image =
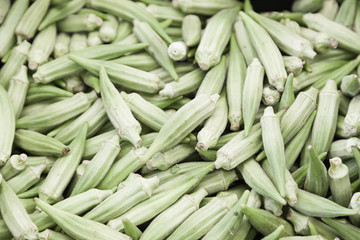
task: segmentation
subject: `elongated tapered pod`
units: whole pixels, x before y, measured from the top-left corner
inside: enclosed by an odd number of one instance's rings
[[[57,58],[61,57],[68,53],[69,52],[70,36],[66,33],[59,33],[57,36],[54,47],[54,57]]]
[[[16,28],[21,19],[29,4],[29,0],[17,0],[13,2],[5,20],[1,25],[0,28],[0,57],[4,57],[15,43],[16,40],[15,33]],[[7,7],[6,6],[2,6],[2,9]]]
[[[195,54],[195,58],[200,68],[205,71],[216,65],[216,64],[220,62],[220,59],[225,48],[230,39],[233,24],[236,18],[237,8],[228,8],[220,11],[212,17],[206,26],[198,47]]]
[[[340,158],[343,160],[350,159],[354,157],[353,153],[352,148],[356,146],[359,146],[360,140],[359,138],[353,137],[351,138],[345,139],[341,139],[334,141],[331,145],[329,153],[329,158],[339,157]]]
[[[15,131],[15,115],[11,100],[8,94],[2,86],[0,86],[0,110],[1,114],[0,119],[0,136],[1,134],[0,143],[0,165],[4,165],[10,156],[11,154],[14,137]]]
[[[49,229],[47,229],[42,232],[38,234],[39,240],[73,240],[73,238],[72,238],[66,234],[57,232]]]
[[[188,47],[196,46],[200,41],[201,35],[201,23],[200,18],[196,15],[187,15],[183,18],[182,25],[182,37],[184,41]]]
[[[258,209],[246,206],[242,206],[242,211],[244,214],[248,219],[253,226],[261,233],[266,236],[270,234],[274,231],[280,226],[283,225],[285,228],[281,236],[285,237],[286,236],[292,236],[295,234],[294,231],[293,226],[287,221],[280,217],[278,217],[265,210],[261,209]]]
[[[143,160],[146,162],[158,152],[164,150],[171,148],[175,146],[199,125],[202,121],[209,117],[214,113],[215,109],[216,103],[219,97],[218,93],[210,96],[203,94],[196,97],[188,103],[183,106],[163,125],[154,141],[145,155]]]
[[[351,199],[349,206],[349,208],[356,209],[354,210],[360,211],[360,192],[355,192],[357,193],[354,193]],[[360,227],[360,216],[358,215],[354,215],[349,217],[351,221],[355,226]]]
[[[340,205],[330,200],[309,192],[299,189],[298,192],[298,202],[292,207],[302,213],[308,216],[319,217],[331,217],[347,216],[359,214],[357,210],[347,208]]]
[[[324,222],[337,232],[341,238],[348,240],[357,240],[360,234],[360,228],[359,228],[347,223],[342,222],[344,221],[334,219],[326,218],[322,218],[323,223]]]
[[[340,47],[355,53],[360,54],[360,46],[356,43],[360,42],[360,36],[348,28],[338,23],[327,18],[319,13],[308,13],[303,16],[304,21],[308,27],[318,31],[326,32],[328,34],[333,38],[338,40],[338,43]]]
[[[139,21],[140,20],[134,20],[133,24],[134,26],[133,31],[138,39],[142,42],[149,44],[149,45],[146,49],[164,69],[166,69],[174,80],[178,80],[178,76],[174,68],[173,63],[168,54],[168,48],[165,42],[161,38],[151,27],[148,23]]]
[[[33,38],[42,19],[45,15],[47,11],[50,4],[50,0],[39,0],[32,3],[32,4],[26,11],[22,17],[16,28],[15,34],[16,32],[18,39],[18,41],[24,38],[28,40],[32,39]]]
[[[211,16],[217,13],[221,10],[229,8],[233,8],[241,6],[239,2],[234,0],[227,0],[223,1],[213,0],[209,1],[205,0],[179,0],[177,1],[172,1],[173,5],[173,6],[178,7],[183,11],[181,12],[198,14]]]
[[[68,55],[64,55],[39,67],[33,76],[35,82],[49,83],[49,82],[65,77],[69,76],[75,73],[80,72],[83,68],[68,58]],[[126,53],[131,52],[145,48],[148,45],[144,43],[138,43],[140,44],[124,45],[113,44],[103,45],[99,45],[76,51],[72,52],[71,54],[85,58],[91,58],[105,60],[116,58],[121,56]]]
[[[334,137],[335,133],[340,99],[339,95],[337,91],[336,82],[332,80],[329,80],[323,89],[319,92],[319,97],[316,117],[313,125],[311,139],[311,143],[314,150],[317,155],[324,152],[328,152],[332,141]]]
[[[337,157],[336,157],[329,160],[330,162],[330,168],[328,169],[328,173],[330,189],[332,194],[333,200],[337,203],[345,207],[349,205],[352,196],[351,181],[350,183],[349,172],[348,167],[344,164],[342,162],[341,158]]]
[[[20,173],[25,167],[26,166],[25,163],[27,159],[28,158],[26,154],[21,154],[19,155],[12,155],[6,163],[1,169],[0,172],[2,176],[3,179],[7,180]]]
[[[356,96],[359,92],[360,94],[360,78],[356,74],[352,74],[344,77],[342,79],[340,87],[341,91],[345,96],[352,97]]]
[[[42,173],[46,167],[46,165],[39,165],[33,167],[31,166],[27,167],[20,173],[7,181],[9,186],[11,187],[16,194],[22,193],[29,189],[30,188],[39,181]]]
[[[234,24],[234,31],[236,38],[237,43],[244,58],[246,62],[246,65],[250,65],[253,59],[257,57],[258,58],[256,51],[251,41],[250,36],[241,17],[238,14],[237,19],[237,20]],[[231,52],[230,50],[230,56],[231,54],[232,50]]]
[[[356,96],[352,98],[349,105],[348,110],[345,116],[344,123],[344,130],[349,133],[353,135],[358,135],[358,134],[360,131],[360,113],[359,109],[360,103],[360,96]]]
[[[252,43],[256,50],[258,56],[261,62],[265,69],[266,74],[268,78],[269,83],[277,89],[278,91],[283,92],[286,79],[287,75],[282,57],[280,51],[274,42],[266,31],[257,23],[247,15],[243,12],[239,12],[245,24],[247,30],[250,36]]]
[[[90,211],[84,215],[84,218],[93,220],[98,222],[105,223],[123,214],[137,204],[151,197],[153,192],[159,185],[159,178],[155,176],[151,178],[147,179],[142,178],[141,176],[137,174],[131,173],[127,179],[124,182],[120,183],[116,192],[104,201]]]
[[[24,105],[29,85],[29,82],[27,72],[27,67],[23,65],[22,65],[18,71],[18,73],[11,78],[8,91],[8,94],[12,102],[14,108],[15,118],[18,118],[20,115]]]
[[[70,195],[75,195],[88,190],[92,188],[97,186],[99,183],[105,176],[109,170],[113,162],[120,151],[119,141],[119,137],[120,136],[116,135],[111,138],[103,142],[99,150],[87,166],[84,173],[80,178],[76,184]]]
[[[328,190],[329,186],[328,185],[327,170],[324,164],[320,159],[311,145],[309,145],[307,150],[309,151],[309,166],[308,171],[305,182],[304,187],[305,190],[323,197],[326,197]]]
[[[140,137],[141,127],[138,121],[134,117],[128,106],[124,100],[119,92],[111,82],[107,75],[105,68],[102,65],[100,68],[100,89],[106,111],[109,118],[111,122],[114,126],[118,132],[119,136],[124,139],[129,141],[137,148],[141,146],[142,142]]]
[[[254,58],[252,62],[248,67],[246,73],[246,77],[244,83],[242,95],[242,109],[244,122],[245,136],[249,135],[252,126],[255,119],[256,114],[259,108],[261,101],[263,85],[264,75],[264,69],[258,58]]]
[[[3,23],[4,20],[6,16],[9,11],[11,3],[11,1],[9,0],[1,0],[1,3],[2,7],[0,11],[0,24]]]
[[[116,240],[130,240],[131,238],[124,234],[114,230],[100,223],[90,220],[81,217],[71,213],[61,210],[49,205],[45,202],[40,199],[36,198],[35,201],[37,206],[41,208],[45,212],[64,230],[67,234],[76,239],[88,239],[95,238],[101,240],[109,239]]]
[[[66,187],[70,181],[81,159],[82,155],[84,151],[86,135],[88,127],[88,125],[86,122],[79,130],[79,132],[77,136],[72,142],[69,146],[71,150],[68,154],[58,159],[53,166],[47,176],[44,183],[39,189],[39,197],[43,199],[47,202],[53,203],[58,201]]]
[[[57,23],[57,24],[59,31],[64,32],[71,32],[73,33],[87,31],[93,31],[100,27],[103,23],[103,20],[99,17],[94,14],[90,13],[88,14],[74,14],[70,15],[58,22]]]
[[[88,109],[91,105],[97,98],[95,91],[88,93],[81,92],[76,94],[72,97],[49,105],[36,113],[20,118],[16,121],[16,128],[29,128],[46,129],[54,127],[80,114]]]

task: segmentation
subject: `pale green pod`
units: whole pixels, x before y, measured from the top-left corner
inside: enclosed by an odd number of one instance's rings
[[[346,216],[358,214],[356,210],[346,208],[332,201],[312,193],[299,189],[298,192],[298,202],[292,207],[298,211],[308,216],[319,217],[333,217]]]
[[[206,190],[209,196],[210,195],[211,195],[218,192],[227,190],[230,185],[237,180],[238,180],[238,176],[234,170],[226,171],[222,169],[213,172],[205,176],[202,180],[196,187],[193,191],[196,191],[202,188]]]
[[[117,34],[113,42],[119,42],[125,39],[126,39],[126,37],[130,36],[132,32],[132,24],[130,22],[124,21],[119,21],[119,24],[117,30]],[[136,37],[135,38],[136,40]]]
[[[61,233],[48,229],[47,229],[42,232],[38,234],[38,236],[39,240],[72,240],[74,239],[65,234]]]
[[[80,215],[92,209],[103,201],[107,198],[112,195],[113,192],[110,190],[104,190],[92,189],[85,192],[72,197],[67,198],[53,205],[56,208],[73,214]],[[37,226],[40,231],[56,226],[56,223],[44,212],[35,212],[29,216]]]
[[[284,225],[280,225],[280,226],[276,228],[273,232],[269,234],[265,237],[260,240],[279,240],[285,228]]]
[[[87,138],[95,134],[108,120],[102,99],[97,99],[90,108],[83,113],[83,114],[78,117],[71,123],[67,126],[58,132],[54,138],[66,144],[70,142],[76,137],[78,129],[83,123],[88,122],[89,126],[87,134]]]
[[[15,133],[15,115],[11,100],[8,94],[5,89],[1,86],[0,87],[0,112],[2,113],[0,119],[0,135],[2,136],[0,139],[0,165],[4,165],[6,162],[10,157],[12,151],[12,147]],[[3,66],[2,71],[4,68]]]
[[[181,0],[177,1],[173,1],[173,5],[180,8],[183,12],[187,13],[191,13],[205,15],[213,15],[220,11],[220,10],[228,8],[234,8],[240,6],[240,3],[236,1],[232,0],[227,0],[223,1],[215,0],[208,1],[202,0]]]
[[[322,90],[320,90],[316,117],[313,125],[311,137],[311,144],[314,150],[317,155],[324,152],[328,152],[336,131],[336,127],[338,112],[339,110],[340,98],[337,91],[336,82],[330,79]]]
[[[230,195],[221,197],[215,197],[207,204],[188,217],[168,238],[169,240],[182,239],[198,239],[210,231],[213,226],[224,216],[228,213],[238,200],[235,194]]]
[[[132,238],[131,239],[135,240],[139,240],[141,235],[142,235],[142,231],[134,224],[129,220],[126,218],[121,221],[123,221],[124,229],[125,234]]]
[[[331,20],[318,13],[315,14],[309,13],[304,15],[303,19],[308,27],[318,31],[322,31],[327,33],[331,37],[337,39],[340,47],[352,52],[359,54],[360,52],[360,47],[356,43],[360,41],[360,36],[351,30],[342,25]]]
[[[0,57],[4,57],[14,45],[16,40],[15,32],[17,25],[20,21],[23,15],[27,9],[29,4],[29,0],[16,0],[18,1],[14,1],[10,8],[10,9],[7,14],[7,16],[3,22],[0,27]],[[2,6],[2,10],[6,10],[6,5]]]
[[[111,189],[119,184],[128,177],[131,172],[135,172],[145,165],[144,156],[148,149],[142,146],[141,148],[133,149],[128,153],[124,156],[117,160],[115,162],[111,167],[103,179],[97,187],[100,189]]]
[[[339,8],[339,5],[337,1],[335,0],[324,0],[322,6],[322,7],[319,12],[320,13],[327,18],[331,20],[334,20]]]
[[[297,12],[313,12],[317,11],[322,8],[321,7],[323,2],[323,0],[318,0],[314,1],[310,0],[296,0],[292,5],[291,10]]]
[[[334,20],[336,22],[348,28],[352,29],[356,12],[357,7],[356,9],[357,4],[358,4],[356,0],[346,0],[342,2]]]
[[[22,65],[19,70],[17,74],[12,77],[9,84],[8,94],[12,102],[14,109],[15,114],[15,118],[19,117],[23,108],[29,85],[29,82],[27,74],[27,67],[23,65]]]
[[[80,217],[76,215],[56,208],[49,205],[45,202],[40,199],[36,198],[35,201],[37,206],[41,208],[45,212],[64,230],[67,234],[76,239],[88,239],[92,238],[101,239],[107,239],[130,240],[131,238],[126,235],[112,229],[100,223]]]
[[[360,5],[358,4],[357,4],[355,16],[353,27],[354,31],[358,34],[360,34]],[[359,69],[358,72],[359,74]]]
[[[147,101],[140,95],[136,93],[126,94],[125,92],[121,92],[121,94],[123,98],[136,118],[142,123],[156,131],[159,131],[164,124],[168,121],[169,117],[164,111],[153,104]]]
[[[200,18],[196,15],[191,15],[191,14],[183,17],[182,24],[182,37],[187,46],[190,47],[196,46],[200,41],[201,35],[201,23]]]
[[[293,224],[295,232],[298,234],[305,235],[310,235],[309,223],[311,217],[303,215],[304,214],[299,213],[294,210],[290,208],[287,215],[286,214],[286,219],[290,221]]]
[[[341,82],[340,88],[342,93],[346,96],[351,97],[353,97],[360,93],[360,77],[355,74],[344,76]]]
[[[360,132],[360,116],[359,112],[360,100],[360,96],[356,96],[351,99],[344,121],[344,125],[346,132],[356,135]]]
[[[324,222],[337,232],[340,236],[341,238],[351,240],[356,240],[358,237],[360,233],[360,228],[354,226],[350,224],[345,223],[339,220],[332,219],[328,218],[322,218],[323,223]]]
[[[106,140],[117,134],[117,131],[114,129],[95,136],[86,140],[85,147],[84,151],[83,158],[88,159],[92,158],[100,148],[102,143]]]
[[[61,142],[56,139],[47,136],[37,132],[23,129],[20,129],[15,132],[15,137],[14,144],[19,147],[23,149],[29,153],[36,155],[43,155],[47,156],[56,155],[54,156],[64,155],[70,151],[69,147],[66,146]]]
[[[69,59],[75,62],[87,70],[94,75],[99,76],[100,68],[102,65],[105,66],[108,75],[115,84],[118,84],[129,89],[149,93],[156,93],[160,87],[163,83],[158,76],[152,73],[143,71],[138,69],[121,64],[109,61],[98,60],[92,59],[83,58],[75,55],[69,55]]]
[[[153,57],[149,54],[145,52],[141,53],[132,54],[127,56],[125,56],[121,57],[111,61],[118,63],[126,65],[132,67],[137,68],[144,71],[152,71],[158,68],[159,66],[158,64]],[[159,75],[158,76],[161,78]]]
[[[219,63],[223,52],[231,37],[232,26],[236,18],[237,10],[236,8],[228,8],[220,11],[211,18],[207,24],[203,33],[198,47],[195,54],[195,58],[200,68],[204,71],[209,69]]]
[[[104,141],[96,155],[95,155],[86,168],[84,173],[77,182],[74,188],[71,193],[72,196],[86,191],[92,188],[97,186],[105,176],[109,170],[116,157],[120,151],[119,141],[119,137],[120,136],[116,135],[111,138],[105,141]]]
[[[44,183],[39,189],[39,197],[45,200],[45,201],[53,203],[58,201],[66,187],[69,183],[79,164],[84,151],[86,135],[88,127],[88,125],[86,122],[79,130],[77,137],[75,138],[69,146],[71,148],[71,152],[60,158],[56,161],[54,165],[51,169],[46,178]]]
[[[151,1],[148,6],[146,8],[147,11],[153,15],[156,19],[161,20],[171,19],[174,24],[179,24],[183,21],[185,14],[176,8],[175,8],[172,6],[161,6],[155,3],[156,4],[152,4]]]
[[[359,192],[355,192],[357,193],[354,193],[351,199],[349,206],[349,208],[356,209],[354,210],[360,211],[360,201],[359,203],[360,194]],[[354,216],[349,216],[351,223],[358,227],[360,227],[360,216],[358,215],[352,215]]]
[[[201,200],[208,194],[204,189],[200,189],[192,194],[185,195],[181,198],[175,203],[164,211],[153,220],[152,221],[145,230],[140,239],[147,240],[160,240],[166,237],[172,233],[186,218],[199,209],[199,205]]]
[[[195,65],[191,63],[181,62],[183,63],[176,63],[175,67],[175,71],[177,72],[179,76],[182,76],[191,71],[197,69],[196,65]],[[163,81],[166,83],[173,81],[172,77],[170,75],[164,68],[160,67],[151,71],[151,73],[152,73],[158,76]]]
[[[141,128],[139,122],[135,119],[128,106],[118,91],[108,78],[105,68],[102,65],[100,68],[100,88],[102,95],[106,112],[111,122],[117,130],[120,137],[131,142],[135,147],[140,147],[142,143],[140,136]]]
[[[286,19],[281,19],[280,22],[284,25],[290,30],[299,35],[301,35],[300,25],[296,20],[292,20],[289,18],[284,18]],[[263,13],[262,16],[264,16]],[[272,17],[271,19],[273,19]]]
[[[45,179],[44,178],[40,178],[40,180],[32,187],[26,191],[18,194],[16,195],[21,199],[25,199],[30,198],[32,201],[34,197],[38,197],[38,190],[41,186],[43,183]],[[45,168],[44,170],[46,170]],[[31,213],[33,213],[32,211]]]
[[[339,108],[339,112],[340,116],[338,117],[339,119],[341,115],[344,116],[345,116],[348,110],[350,103],[350,99],[343,94],[342,91],[339,90],[338,93],[339,93],[340,101]]]
[[[156,176],[149,179],[145,179],[137,174],[131,173],[127,179],[123,182],[119,184],[117,192],[112,195],[100,204],[84,215],[84,218],[93,220],[98,222],[105,223],[112,219],[116,218],[123,214],[137,204],[151,197],[153,192],[159,185],[159,180]]]
[[[11,1],[9,0],[1,0],[1,5],[2,7],[0,11],[0,24],[2,24],[6,16],[9,11],[11,3]]]
[[[147,49],[146,49],[164,69],[166,69],[174,80],[178,80],[178,76],[174,68],[173,62],[171,60],[168,54],[168,49],[166,44],[156,32],[152,29],[148,23],[139,21],[140,20],[134,20],[133,24],[134,26],[133,31],[138,39],[142,42],[150,44]]]
[[[19,69],[25,62],[27,58],[27,55],[31,46],[31,44],[26,41],[24,41],[21,43],[12,50],[8,60],[7,61],[3,66],[0,71],[0,84],[6,89],[7,89],[11,78],[15,76]]]
[[[68,53],[69,52],[70,36],[66,33],[59,33],[56,38],[54,48],[54,57],[57,58],[61,57]]]
[[[43,172],[44,173],[48,173],[50,169],[51,169],[54,164],[56,159],[54,157],[42,156],[37,157],[33,156],[29,156],[25,162],[25,165],[28,166],[34,166],[45,165],[46,167]]]
[[[276,88],[275,88],[268,84],[265,84],[263,88],[262,95],[262,103],[267,106],[273,106],[279,103],[281,95],[280,92],[277,91]]]
[[[350,159],[354,157],[352,150],[353,145],[354,146],[356,146],[360,143],[360,139],[353,137],[354,138],[336,140],[331,144],[328,156],[329,156],[329,158],[339,157],[340,158],[343,160]]]
[[[242,206],[242,211],[244,214],[249,220],[252,225],[261,233],[266,236],[270,234],[274,231],[280,226],[283,225],[285,228],[282,234],[281,235],[282,237],[287,236],[292,236],[294,235],[294,231],[293,227],[290,223],[283,219],[274,215],[267,211],[246,206]]]
[[[178,81],[173,81],[165,84],[164,88],[159,92],[159,96],[164,96],[169,98],[173,98],[186,94],[190,93],[198,89],[205,75],[205,74],[202,70],[198,68],[180,77]]]
[[[151,133],[145,134],[141,136],[142,142],[143,147],[144,147],[148,148],[152,143],[156,137],[158,133],[157,132],[153,132]],[[121,150],[118,156],[119,160],[121,158],[131,151],[133,147],[132,146],[129,142],[122,142],[120,146],[121,148]]]
[[[187,45],[182,41],[178,41],[171,43],[168,48],[168,54],[171,59],[175,61],[181,61],[185,60],[187,55],[188,49]]]
[[[96,93],[92,92],[86,94],[81,92],[76,94],[72,97],[61,101],[56,102],[45,107],[36,113],[20,118],[16,122],[16,128],[30,128],[45,129],[52,128],[86,111],[97,98]]]
[[[255,120],[255,117],[260,105],[261,101],[263,86],[264,73],[264,69],[262,65],[258,59],[254,58],[251,64],[248,66],[244,83],[242,95],[242,107],[244,123],[245,133],[246,136],[249,135],[250,130]]]
[[[274,113],[272,107],[267,107],[264,112],[262,119],[261,117],[262,136],[263,144],[267,158],[268,159],[272,175],[274,179],[274,182],[281,196],[285,197],[285,170],[286,166],[285,157],[284,143],[280,128],[280,122],[279,118]]]
[[[92,31],[91,33],[90,31],[87,37],[87,46],[90,46],[88,47],[99,45],[103,43],[101,39],[100,40],[99,31]]]
[[[292,176],[293,178],[300,188],[303,188],[307,174],[309,166],[309,163],[306,163],[300,167],[295,171],[292,174]]]
[[[245,26],[244,22],[240,16],[237,16],[237,20],[234,25],[234,30],[236,38],[237,43],[243,55],[246,62],[246,65],[249,66],[253,60],[254,58],[258,58],[258,56],[250,38],[250,36]],[[230,51],[230,57],[232,52],[233,51]]]
[[[73,190],[75,186],[79,180],[84,174],[85,171],[87,167],[90,163],[92,161],[87,160],[83,160],[77,167],[73,176],[71,179],[70,183],[68,185],[66,190],[66,194],[64,195],[70,195]]]
[[[63,80],[65,84],[65,89],[70,92],[75,93],[80,92],[84,92],[85,88],[85,86],[83,82],[80,77],[81,76],[76,75],[72,75],[72,76],[67,77]]]
[[[275,87],[278,91],[283,92],[285,83],[287,76],[283,60],[280,51],[271,38],[267,32],[263,28],[247,15],[241,11],[240,14],[245,24],[247,30],[250,36],[253,45],[264,68],[270,84]]]
[[[281,110],[285,108],[289,108],[291,106],[295,99],[294,89],[293,86],[294,74],[290,73],[285,84],[285,88],[284,91],[281,96],[280,102],[278,108],[278,110]]]
[[[226,93],[224,89],[217,103],[215,111],[211,117],[207,120],[203,128],[198,132],[197,137],[198,141],[196,147],[201,150],[206,151],[206,150],[215,146],[218,140],[224,131],[227,125],[228,109],[226,98]]]
[[[32,3],[32,4],[26,11],[17,25],[15,32],[18,38],[18,42],[22,42],[20,41],[25,38],[25,39],[29,40],[33,38],[41,21],[45,15],[47,11],[50,4],[50,0],[39,0],[41,1],[36,1]]]
[[[154,141],[145,155],[143,161],[146,162],[154,156],[157,152],[171,148],[175,146],[190,133],[203,121],[209,117],[214,113],[215,109],[216,103],[219,97],[218,93],[210,96],[203,94],[196,97],[188,103],[183,106],[163,125]]]
[[[284,65],[286,70],[288,74],[293,73],[295,77],[296,76],[297,76],[302,72],[305,61],[304,61],[300,58],[296,56],[283,56]]]
[[[80,73],[80,76],[85,85],[89,86],[90,87],[96,91],[96,93],[100,93],[100,85],[98,77],[97,77],[93,75],[89,72],[88,71],[84,71]]]
[[[102,41],[106,43],[113,42],[117,35],[119,23],[116,17],[115,17],[111,15],[107,15],[107,20],[104,21],[99,30],[99,36]]]
[[[14,177],[8,180],[8,184],[16,194],[23,193],[39,181],[41,175],[46,166],[44,165],[40,165],[38,166],[30,167],[26,167],[23,171]]]
[[[273,213],[274,215],[279,217],[280,216],[283,214],[282,208],[283,206],[282,204],[268,197],[264,197],[264,209],[268,211]]]
[[[238,166],[238,170],[239,170],[244,180],[251,188],[255,189],[258,193],[273,199],[280,203],[284,205],[286,204],[286,202],[281,196],[276,188],[259,164],[253,159],[250,159]]]
[[[57,22],[57,24],[59,31],[73,33],[85,31],[92,31],[98,28],[103,24],[103,20],[99,17],[94,14],[90,13],[88,14],[73,14],[68,16],[60,21]]]
[[[230,124],[230,130],[237,131],[240,127],[240,122],[242,119],[242,107],[241,109],[242,101],[242,97],[243,89],[246,73],[246,64],[244,56],[239,47],[240,45],[236,42],[236,38],[234,34],[231,36],[230,43],[229,65],[228,67],[226,84],[227,102],[229,106],[229,110],[228,117]],[[234,25],[235,32],[236,34],[236,29],[237,21]]]
[[[74,94],[73,93],[54,86],[52,85],[48,85],[32,83],[29,88],[26,97],[26,101],[25,101],[27,105],[33,103],[42,102],[43,100],[47,100],[56,98],[60,99],[61,98],[68,98],[73,96]]]
[[[19,155],[12,155],[6,163],[0,170],[1,175],[4,180],[7,180],[17,175],[18,174],[26,167],[25,162],[26,162],[28,157],[27,156],[26,154],[21,154]]]
[[[318,156],[315,151],[311,145],[310,145],[306,148],[308,148],[309,156],[309,166],[308,171],[304,185],[304,190],[318,195],[324,197],[326,197],[328,190],[329,187],[328,182],[327,171],[326,167],[319,157]]]
[[[340,138],[348,138],[355,137],[358,135],[354,129],[355,128],[350,128],[346,125],[345,124],[345,117],[344,117],[340,115],[338,117],[336,129],[336,136]]]
[[[310,41],[304,38],[292,31],[282,24],[276,21],[262,16],[253,11],[249,11],[248,14],[254,19],[263,27],[264,27],[271,36],[276,43],[279,48],[284,52],[292,56],[295,56],[303,58],[312,59],[316,56],[316,52],[313,49],[313,47]]]
[[[330,164],[330,168],[328,170],[329,184],[333,199],[335,202],[345,207],[349,205],[352,195],[351,185],[349,175],[349,171],[346,165],[342,163],[342,162],[341,158],[337,157],[329,159]]]
[[[64,55],[39,67],[33,76],[35,82],[39,82],[46,83],[80,72],[83,68],[68,58],[68,55]],[[145,48],[147,44],[140,43],[142,44],[128,45],[120,45],[116,44],[100,45],[91,47],[77,51],[71,53],[74,55],[79,56],[85,58],[93,58],[97,59],[106,60],[116,58],[121,56],[126,53],[138,50]]]
[[[70,40],[69,48],[69,52],[72,52],[82,50],[87,48],[88,47],[87,42],[87,35],[84,33],[81,32],[77,33],[73,33]]]
[[[318,32],[308,28],[304,28],[302,27],[300,31],[301,36],[302,36],[310,41],[313,45],[315,50],[320,53],[325,53],[329,51],[331,49],[336,49],[338,45],[338,41],[335,39],[330,37],[327,33],[323,32]]]
[[[168,150],[159,152],[152,157],[146,164],[147,168],[151,170],[155,170],[157,169],[162,170],[166,170],[172,166],[178,163],[183,161],[194,152],[195,152],[195,149],[193,145],[187,144],[179,144],[173,148],[169,149]]]
[[[171,182],[163,184],[169,186],[162,191],[154,195],[150,198],[138,204],[134,207],[121,216],[112,220],[108,222],[108,226],[120,231],[124,228],[122,221],[123,218],[127,218],[131,221],[136,225],[141,224],[151,219],[166,209],[175,202],[183,195],[197,184],[207,173],[213,169],[213,164],[208,164],[203,167],[199,168],[188,173],[180,175],[178,178],[173,180],[176,184],[172,184],[172,180]]]

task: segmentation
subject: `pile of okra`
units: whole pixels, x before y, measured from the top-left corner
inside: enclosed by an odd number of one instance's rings
[[[360,240],[360,0],[295,0],[290,11],[256,13],[249,1],[225,0],[0,0],[0,224],[0,240],[163,240],[250,240],[254,239],[279,240]]]

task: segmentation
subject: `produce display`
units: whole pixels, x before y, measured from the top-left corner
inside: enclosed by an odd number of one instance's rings
[[[198,240],[280,240],[360,240],[360,0],[294,0],[291,11],[257,12],[248,0],[0,0],[0,240]]]

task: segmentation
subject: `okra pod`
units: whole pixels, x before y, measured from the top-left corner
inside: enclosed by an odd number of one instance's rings
[[[89,32],[87,39],[87,44],[89,47],[99,45],[103,43],[104,42],[100,39],[99,32],[100,31],[91,31],[93,32]]]
[[[238,14],[237,19],[237,20],[234,24],[234,30],[236,38],[237,43],[244,57],[247,66],[250,65],[254,58],[258,58],[255,48],[252,43],[250,37],[250,36],[241,17]],[[230,51],[230,56],[232,52],[233,51]]]
[[[157,19],[160,20],[172,19],[173,23],[180,23],[182,22],[185,15],[185,14],[180,11],[172,6],[161,6],[157,4],[149,4],[146,8],[147,11]]]
[[[356,0],[347,0],[343,1],[338,11],[334,20],[336,22],[346,27],[351,29],[352,28],[356,12],[356,8],[357,4]]]
[[[351,97],[353,97],[360,93],[360,79],[357,75],[353,74],[343,77],[342,79],[340,88],[342,93],[346,96]]]
[[[360,98],[359,96],[355,96],[350,102],[344,121],[344,125],[346,132],[356,135],[360,132],[360,116],[359,112]]]
[[[322,7],[319,12],[321,14],[327,18],[331,20],[334,20],[338,11],[339,7],[339,5],[337,1],[335,0],[324,0],[322,6]]]
[[[29,82],[27,74],[27,67],[23,65],[22,65],[19,70],[17,74],[12,77],[9,84],[8,94],[12,102],[14,110],[15,116],[17,119],[20,115],[24,105],[29,85]]]
[[[74,14],[70,15],[58,22],[57,23],[58,29],[63,32],[70,32],[72,33],[77,32],[88,31],[92,31],[98,28],[103,24],[103,20],[99,17],[98,18],[95,14],[89,13],[91,14]]]
[[[19,155],[12,155],[6,163],[1,169],[0,172],[4,180],[7,180],[17,175],[18,174],[26,167],[25,162],[26,162],[28,157],[27,156],[26,154],[21,154]]]
[[[230,39],[231,35],[232,26],[235,20],[237,12],[237,8],[228,8],[220,11],[212,17],[209,21],[206,26],[198,47],[195,54],[195,58],[200,68],[204,71],[206,71],[220,62],[221,56],[226,46]]]
[[[137,68],[144,71],[150,71],[154,70],[159,67],[158,63],[155,60],[150,54],[146,53],[136,53],[138,54],[134,54],[118,58],[112,61],[114,62],[126,65],[132,67]]]
[[[54,86],[52,85],[48,85],[30,84],[30,87],[27,93],[26,100],[26,104],[37,103],[35,102],[40,102],[43,100],[47,100],[53,98],[61,97],[68,98],[73,96],[74,94],[70,92]]]
[[[182,12],[189,13],[200,14],[209,15],[213,15],[220,11],[220,10],[230,8],[234,8],[240,6],[240,3],[236,1],[232,0],[227,0],[223,1],[213,0],[209,1],[205,0],[180,0],[176,1],[173,1],[173,6],[181,8]]]
[[[107,15],[107,20],[104,21],[99,30],[99,36],[102,41],[106,43],[113,42],[117,35],[118,29],[117,31],[119,24],[117,18],[111,15]]]
[[[340,158],[343,160],[349,159],[354,157],[352,150],[353,145],[354,146],[358,146],[360,141],[360,139],[353,137],[354,138],[335,140],[337,141],[332,142],[329,152],[329,158],[339,157]]]
[[[180,61],[185,60],[187,55],[188,49],[187,45],[182,41],[178,41],[171,43],[168,48],[168,54],[171,59],[175,61]]]
[[[190,47],[196,46],[200,41],[201,35],[201,23],[200,19],[197,15],[193,15],[189,14],[189,15],[184,16],[182,22],[182,37],[187,46]]]
[[[43,183],[45,179],[44,178],[40,178],[40,180],[36,182],[35,186],[32,186],[31,188],[24,192],[17,194],[20,199],[24,199],[29,198],[32,200],[34,200],[31,198],[38,197],[38,190],[41,186]],[[46,170],[45,168],[44,170]]]
[[[355,192],[352,197],[350,202],[349,207],[358,211],[360,210],[360,204],[359,200],[360,194],[359,192]],[[360,217],[358,215],[354,215],[349,217],[352,224],[353,224],[358,227],[360,226]]]
[[[74,239],[65,234],[61,233],[48,229],[47,229],[42,232],[38,234],[39,240],[72,240]]]
[[[318,0],[314,1],[308,0],[296,0],[292,5],[291,10],[297,12],[314,12],[319,10],[322,6],[323,0]]]
[[[264,85],[262,93],[262,103],[267,106],[273,106],[279,103],[281,94],[273,87],[268,84]]]
[[[266,197],[264,197],[264,209],[270,212],[274,215],[279,217],[283,214],[283,210],[282,209],[283,205],[270,198]]]
[[[322,218],[323,223],[324,222],[337,232],[340,236],[341,237],[345,239],[353,240],[357,239],[360,233],[360,228],[354,226],[350,224],[344,223],[342,221],[328,218]]]
[[[11,2],[10,0],[1,0],[1,2],[0,2],[2,7],[0,11],[0,24],[2,24],[10,8]]]
[[[56,39],[54,47],[54,56],[55,58],[59,58],[63,56],[69,52],[70,38],[70,37],[68,34],[64,33],[59,33],[56,38]]]
[[[300,58],[296,56],[283,56],[284,65],[286,70],[288,74],[292,73],[296,76],[297,76],[301,73],[303,69],[303,65],[305,64],[305,61],[302,61],[301,58]]]
[[[8,179],[8,184],[16,194],[23,193],[39,181],[41,175],[46,166],[44,165],[38,165],[40,166],[31,167],[27,167],[20,173],[14,177],[9,180]]]
[[[132,24],[130,22],[124,21],[120,21],[119,24],[117,31],[117,33],[116,37],[113,42],[119,42],[126,39],[128,37],[132,35],[136,40],[137,42],[136,36],[135,38],[134,34],[130,34],[132,33]]]
[[[73,33],[70,40],[69,49],[70,52],[78,51],[84,49],[86,49],[88,47],[87,42],[87,37],[85,33]]]
[[[44,169],[44,173],[48,173],[49,171],[52,167],[53,166],[56,159],[52,157],[40,156],[41,157],[29,156],[26,161],[25,164],[27,166],[35,166],[44,165],[47,167]]]

